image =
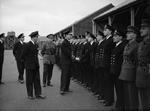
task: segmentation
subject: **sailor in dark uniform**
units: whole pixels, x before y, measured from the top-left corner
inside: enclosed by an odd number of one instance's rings
[[[32,32],[29,36],[31,37],[31,41],[27,43],[24,47],[23,51],[21,55],[21,59],[23,59],[25,63],[26,75],[26,84],[28,99],[34,99],[33,92],[35,93],[35,97],[38,99],[46,99],[44,98],[46,97],[41,94],[42,93],[40,81],[39,63],[38,56],[38,49],[37,49],[38,47],[36,43],[37,43],[38,37],[39,36],[38,31],[34,31],[36,32]]]
[[[104,94],[105,103],[104,101],[104,106],[109,106],[113,104],[114,100],[114,90],[112,76],[110,73],[110,66],[111,54],[113,49],[115,45],[113,42],[113,34],[114,30],[112,26],[108,25],[105,25],[104,30],[103,32],[106,37],[105,43],[104,46],[104,61],[105,65],[104,70],[104,77],[105,85],[104,92],[105,96]]]
[[[18,38],[19,41],[14,44],[13,53],[13,54],[15,57],[17,65],[17,68],[19,73],[18,80],[21,84],[24,83],[24,76],[23,78],[25,68],[24,63],[24,61],[20,60],[20,56],[22,52],[24,44],[23,41],[24,43],[24,34],[23,33],[19,35]]]
[[[102,101],[104,98],[104,79],[103,81],[104,75],[104,50],[105,36],[104,37],[103,32],[98,31],[97,38],[96,36],[97,42],[97,44],[95,50],[95,55],[94,59],[95,63],[94,66],[95,72],[94,70],[95,75],[95,79],[94,83],[95,81],[94,85],[95,85],[94,89],[96,90],[96,94],[98,94],[98,98],[97,99]]]
[[[72,37],[72,34],[68,34],[65,38],[61,45],[61,53],[60,60],[62,72],[61,73],[61,81],[60,90],[60,94],[63,95],[68,92],[70,92],[69,86],[70,86],[71,70],[72,61],[71,52],[71,45],[69,41]]]
[[[2,71],[3,67],[4,55],[4,33],[3,33],[1,34],[0,35],[0,85],[3,84],[5,83],[3,82],[2,81]]]
[[[116,91],[116,95],[117,101],[116,99],[115,109],[118,111],[118,110],[120,111],[124,110],[124,94],[123,85],[123,81],[118,78],[120,74],[121,70],[121,68],[123,60],[123,54],[124,48],[126,44],[125,40],[124,42],[123,40],[124,36],[125,36],[123,32],[119,30],[115,30],[113,38],[113,40],[115,44],[115,46],[113,50],[112,49],[111,59],[111,63],[110,72],[112,76],[115,90]]]

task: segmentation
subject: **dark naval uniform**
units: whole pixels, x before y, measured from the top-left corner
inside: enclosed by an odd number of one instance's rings
[[[21,54],[23,49],[24,43],[22,41],[18,41],[18,42],[14,44],[13,53],[13,54],[15,57],[17,65],[17,67],[19,74],[18,79],[21,83],[22,80],[24,80],[23,73],[24,75],[25,66],[24,65],[24,61],[21,60],[20,57]],[[18,39],[25,36],[23,34],[22,35],[21,33],[18,37]]]
[[[30,100],[33,96],[33,88],[34,90],[35,96],[38,97],[42,98],[42,99],[44,98],[39,95],[41,95],[41,91],[40,76],[39,67],[38,52],[38,45],[36,44],[32,41],[31,41],[29,42],[25,45],[25,46],[23,51],[21,55],[21,59],[23,59],[25,63],[26,75],[26,85],[28,97],[31,97],[29,98]],[[37,36],[38,34],[37,30],[36,32],[34,32],[30,34],[31,38]]]
[[[94,59],[95,65],[94,63],[95,75],[95,85],[94,83],[96,92],[99,96],[99,99],[104,99],[104,79],[103,81],[104,77],[104,49],[105,39],[97,43],[97,45],[95,49],[95,55]]]
[[[116,45],[112,52],[111,57],[111,62],[110,73],[112,74],[114,86],[115,86],[116,94],[117,98],[115,107],[118,109],[124,109],[124,92],[123,85],[123,81],[118,78],[120,74],[121,70],[121,68],[123,60],[123,54],[124,48],[126,43],[121,41],[120,43],[116,44]]]
[[[60,59],[62,71],[61,78],[61,83],[60,90],[64,92],[69,90],[70,81],[71,73],[71,66],[72,62],[71,53],[71,46],[70,42],[66,39],[65,38],[61,46],[61,55]]]
[[[4,83],[2,81],[2,71],[3,67],[4,55],[4,43],[1,39],[0,42],[0,84]],[[4,33],[2,33],[1,35],[0,33],[0,38],[4,37]]]
[[[104,80],[105,82],[104,95],[105,93],[104,97],[106,101],[106,106],[109,105],[111,105],[114,101],[114,91],[113,84],[112,75],[110,73],[110,67],[111,57],[112,49],[113,49],[115,44],[113,42],[113,38],[111,34],[110,36],[107,40],[107,36],[106,39],[104,46],[104,61],[105,65],[104,70]]]

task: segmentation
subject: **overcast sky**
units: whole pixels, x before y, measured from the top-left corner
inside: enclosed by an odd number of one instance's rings
[[[9,31],[14,31],[16,32],[16,36],[21,33],[25,33],[25,35],[29,35],[32,31],[38,30],[40,34],[40,35],[44,36],[51,33],[55,33],[73,23],[78,20],[99,9],[112,2],[115,6],[116,5],[126,0],[0,0],[0,33],[4,32],[5,34]]]

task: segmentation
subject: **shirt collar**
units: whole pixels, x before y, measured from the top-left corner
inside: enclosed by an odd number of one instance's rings
[[[35,45],[35,42],[34,44],[33,40],[30,41]]]
[[[90,44],[92,45],[94,42],[95,41],[91,41]]]
[[[102,44],[100,43],[105,39],[103,39],[99,41],[98,44]]]
[[[113,35],[109,35],[106,37],[106,41],[108,39]]]
[[[120,42],[116,43],[116,48],[120,43],[121,45],[122,41],[118,41]]]
[[[24,42],[20,41],[21,44],[24,44],[22,43]]]

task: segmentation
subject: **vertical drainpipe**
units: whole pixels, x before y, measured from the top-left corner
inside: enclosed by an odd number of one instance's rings
[[[131,26],[134,26],[135,24],[135,18],[134,20],[135,17],[134,8],[131,8],[130,12],[131,16]]]
[[[96,32],[96,22],[95,24],[94,20],[92,20],[92,32],[95,36]]]
[[[111,17],[109,15],[108,20],[108,24],[111,25],[112,25]]]

